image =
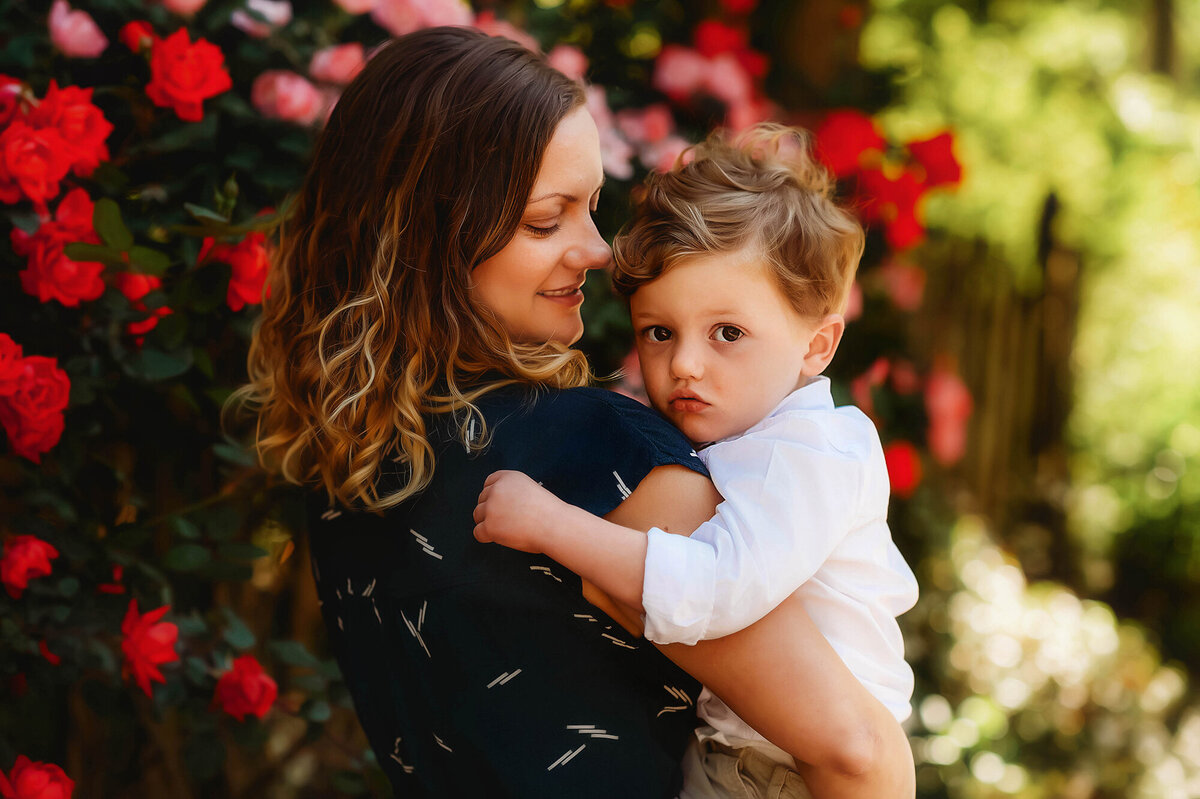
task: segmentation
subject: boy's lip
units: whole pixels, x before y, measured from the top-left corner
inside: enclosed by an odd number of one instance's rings
[[[699,397],[695,392],[684,389],[677,389],[668,396],[667,405],[674,410],[685,412],[697,412],[709,407],[710,403]]]

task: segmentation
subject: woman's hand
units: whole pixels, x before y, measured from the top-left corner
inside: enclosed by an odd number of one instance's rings
[[[489,475],[479,496],[473,517],[475,522],[474,535],[479,542],[494,542],[510,548],[533,553],[545,553],[549,538],[553,535],[556,520],[562,519],[571,507],[560,500],[526,475],[518,471],[500,470]]]

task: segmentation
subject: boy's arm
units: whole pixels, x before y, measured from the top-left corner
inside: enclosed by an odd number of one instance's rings
[[[643,608],[645,615],[645,637],[658,643],[688,643],[728,635],[760,619],[814,575],[864,516],[864,489],[871,449],[866,439],[848,452],[835,446],[823,424],[806,417],[791,416],[752,434],[713,447],[706,460],[724,500],[713,515],[686,538],[651,529],[643,569]],[[870,491],[871,514],[886,514],[886,481],[882,493]]]
[[[494,542],[518,550],[545,554],[579,575],[635,616],[642,615],[642,592],[647,543],[646,533],[599,517],[562,501],[520,472],[498,471],[487,477],[475,511],[475,537],[482,542]],[[648,506],[648,494],[636,490],[610,514],[610,518],[647,518],[653,509]],[[698,480],[708,507],[720,499],[710,481],[697,473]],[[683,466],[662,466],[650,473],[666,469],[695,474]],[[677,520],[659,522],[683,531]],[[705,516],[695,520],[696,524],[704,520]]]
[[[688,646],[678,644],[658,647],[662,652],[708,687],[752,727],[797,759],[799,769],[815,799],[909,799],[915,794],[914,767],[908,739],[890,712],[854,677],[811,620],[798,598],[790,597],[759,621],[732,635]],[[711,516],[719,497],[708,480],[682,467],[658,467],[607,518],[625,528],[645,528],[654,523],[682,533]]]
[[[914,795],[911,749],[897,722],[849,671],[811,621],[799,601],[790,598],[760,621],[736,634],[691,646],[676,645],[659,647],[665,654],[721,697],[745,721],[796,759],[816,799],[897,799]],[[652,471],[606,521],[583,512],[560,515],[565,505],[526,478],[526,484],[508,472],[490,477],[476,510],[476,537],[556,557],[577,557],[579,564],[560,562],[611,593],[623,592],[621,603],[636,606],[640,597],[644,536],[635,529],[655,524],[682,532],[710,517],[720,497],[706,478],[681,466],[662,466]],[[587,542],[574,548],[552,542],[560,531],[564,537],[582,533]],[[605,571],[585,561],[589,551],[619,578],[607,581]],[[506,529],[523,521],[529,522],[525,532]],[[564,551],[555,556],[549,550],[558,546]],[[642,536],[641,550],[632,536]]]

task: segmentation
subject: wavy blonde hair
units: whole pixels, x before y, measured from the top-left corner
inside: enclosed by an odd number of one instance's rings
[[[548,143],[562,117],[585,101],[582,88],[520,45],[465,28],[431,28],[398,38],[378,51],[342,96],[317,143],[309,171],[285,223],[248,354],[249,383],[230,396],[224,414],[248,413],[255,422],[254,441],[261,466],[297,485],[323,486],[331,502],[378,512],[407,500],[430,483],[436,463],[427,425],[429,415],[452,414],[467,448],[482,446],[487,434],[475,401],[490,391],[510,384],[560,388],[586,384],[591,377],[583,354],[556,343],[529,345],[513,341],[495,315],[469,298],[472,268],[501,250],[516,233]],[[399,461],[399,490],[381,494],[379,479],[389,461]]]
[[[719,130],[683,153],[669,171],[649,176],[630,223],[615,237],[613,286],[626,297],[685,258],[752,247],[759,249],[786,298],[801,316],[816,317],[844,310],[864,247],[864,231],[855,216],[834,201],[834,177],[811,155],[807,131],[774,123],[760,123],[735,136]]]

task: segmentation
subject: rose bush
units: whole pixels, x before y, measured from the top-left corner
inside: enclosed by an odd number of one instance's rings
[[[319,4],[182,0],[76,8],[57,0],[48,14],[25,14],[0,51],[0,214],[10,227],[0,266],[0,424],[3,428],[0,577],[6,587],[0,606],[0,686],[0,762],[17,763],[6,779],[16,790],[103,795],[263,795],[283,786],[309,761],[308,795],[363,795],[379,784],[335,665],[324,651],[303,556],[303,496],[258,474],[243,442],[226,436],[219,414],[229,391],[244,380],[245,351],[288,200],[303,176],[313,136],[373,48],[391,36],[433,24],[469,24],[543,50],[564,73],[589,80],[588,105],[598,124],[608,182],[596,218],[611,235],[626,217],[630,190],[647,170],[664,169],[716,124],[739,128],[770,118],[817,127],[817,145],[871,230],[854,309],[865,332],[839,356],[834,375],[839,390],[848,387],[884,430],[898,499],[921,497],[921,463],[946,468],[964,445],[969,406],[947,360],[930,376],[935,354],[905,353],[896,332],[922,304],[918,264],[895,266],[888,250],[916,246],[925,232],[919,201],[934,187],[951,188],[961,175],[951,137],[940,130],[906,145],[890,138],[871,116],[822,101],[791,109],[772,93],[772,81],[791,81],[785,55],[759,32],[772,11],[745,0],[689,8],[686,23],[660,4],[631,0],[547,8],[516,2],[476,9],[458,0],[348,0]],[[616,300],[589,287],[585,349],[601,375],[626,362],[628,392],[638,396],[625,313]],[[82,751],[107,766],[65,776],[67,751]],[[274,613],[273,602],[289,603],[293,613]],[[933,447],[931,461],[909,442]]]

